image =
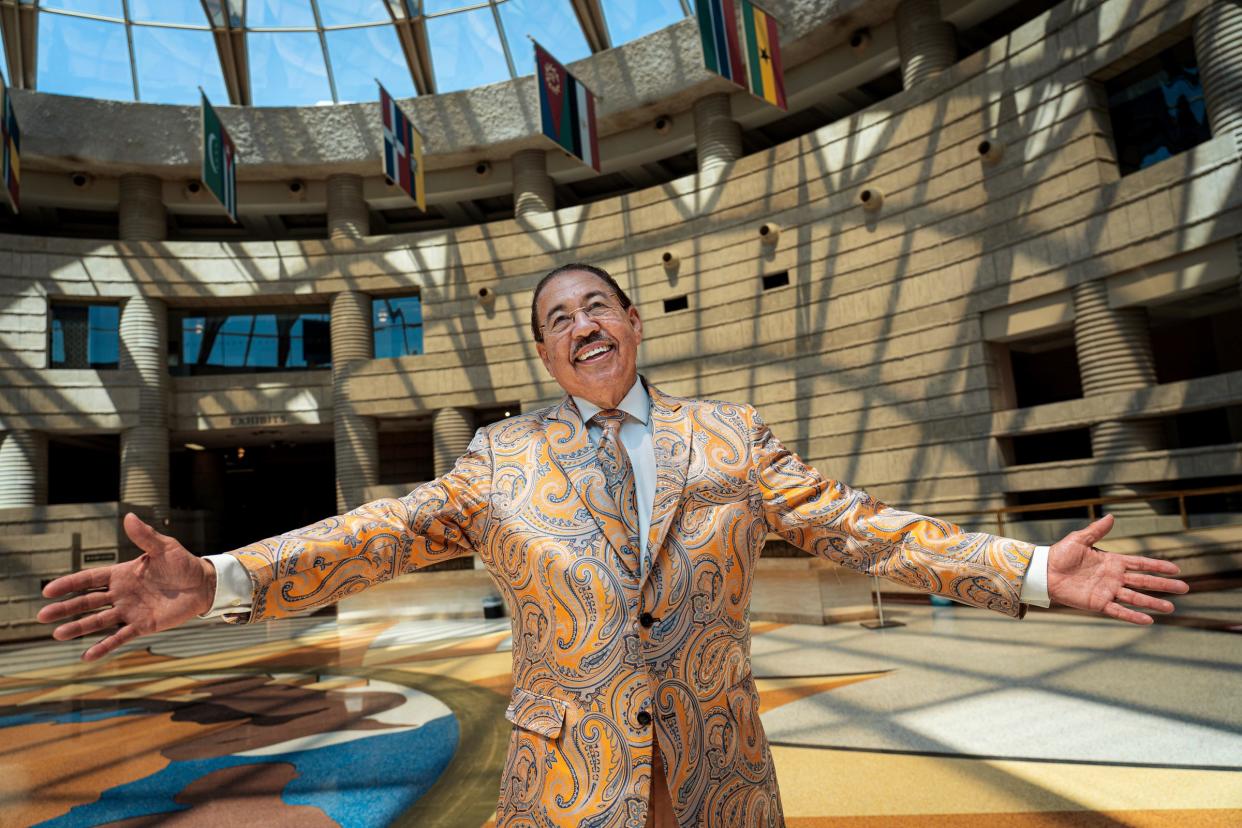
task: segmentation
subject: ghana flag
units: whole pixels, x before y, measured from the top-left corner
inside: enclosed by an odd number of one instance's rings
[[[203,144],[201,178],[207,188],[224,207],[231,220],[237,223],[236,170],[237,154],[233,143],[214,108],[203,93],[201,105],[201,113]]]
[[[0,171],[4,192],[14,213],[19,211],[20,181],[20,131],[13,106],[12,97],[0,76]]]
[[[735,9],[733,0],[696,0],[696,12],[706,68],[741,86],[746,86],[746,71],[738,41]]]
[[[749,0],[738,0],[742,19],[742,33],[747,58],[750,91],[755,95],[782,109],[787,109],[779,42],[778,26],[776,20]]]
[[[595,111],[594,95],[560,63],[537,43],[534,43],[540,101],[542,132],[568,153],[578,158],[599,173],[600,167]]]

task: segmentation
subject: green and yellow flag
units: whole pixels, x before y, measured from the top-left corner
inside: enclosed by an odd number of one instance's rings
[[[744,48],[746,54],[750,91],[755,95],[782,109],[787,109],[777,21],[761,8],[746,0],[738,0]]]

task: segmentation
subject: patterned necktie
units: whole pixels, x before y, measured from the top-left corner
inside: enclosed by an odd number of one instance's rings
[[[639,563],[639,524],[634,471],[627,453],[620,439],[620,428],[627,415],[618,409],[604,409],[592,416],[592,421],[602,427],[602,434],[596,446],[598,460],[604,473],[606,486],[629,538],[629,545],[618,552],[632,572],[637,571]]]

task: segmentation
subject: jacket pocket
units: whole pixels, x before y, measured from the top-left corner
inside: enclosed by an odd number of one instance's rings
[[[514,687],[510,702],[504,717],[517,726],[552,739],[558,738],[561,732],[567,707],[567,702],[534,693],[519,687]]]

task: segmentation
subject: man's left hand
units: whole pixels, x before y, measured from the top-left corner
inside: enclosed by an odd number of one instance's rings
[[[1173,612],[1174,606],[1171,602],[1145,594],[1142,590],[1182,594],[1190,589],[1184,581],[1160,576],[1179,574],[1179,568],[1173,562],[1144,557],[1114,554],[1096,548],[1095,544],[1110,531],[1114,523],[1113,515],[1106,515],[1087,527],[1071,533],[1050,548],[1048,559],[1048,591],[1051,601],[1067,606],[1103,614],[1119,620],[1141,625],[1153,624],[1153,618],[1148,613],[1131,608],[1136,607],[1163,613]]]

